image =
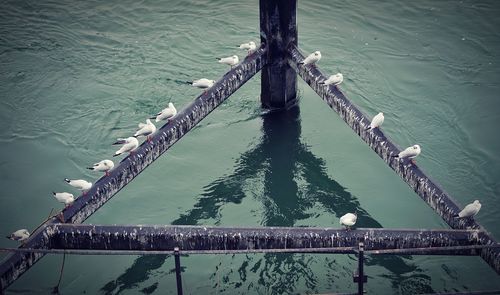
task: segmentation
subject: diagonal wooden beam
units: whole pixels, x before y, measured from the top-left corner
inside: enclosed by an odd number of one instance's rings
[[[319,84],[327,79],[318,67],[305,66],[298,63],[303,60],[304,56],[296,46],[290,46],[289,51],[289,64],[308,85],[346,122],[348,126],[380,156],[388,166],[398,174],[430,207],[434,209],[449,226],[454,229],[478,229],[485,230],[473,219],[460,219],[453,217],[461,210],[454,199],[448,194],[433,180],[428,176],[416,165],[407,160],[399,160],[391,156],[399,154],[400,150],[384,132],[378,128],[371,130],[365,130],[370,124],[371,120],[354,105],[337,86]],[[500,275],[500,248],[489,248],[481,251],[481,257]],[[496,240],[487,232],[485,244],[497,244]]]
[[[266,48],[259,48],[255,53],[247,58],[228,72],[205,93],[200,95],[192,102],[180,111],[170,123],[166,124],[157,131],[150,143],[144,142],[132,155],[128,156],[115,166],[109,176],[105,176],[98,180],[88,192],[76,199],[73,205],[61,211],[65,223],[81,223],[96,211],[166,151],[200,122],[204,118],[257,73],[267,62]],[[42,257],[44,253],[15,253],[7,256],[0,265],[0,279],[1,291],[7,287]],[[47,238],[44,233],[43,226],[59,222],[56,217],[45,222],[41,228],[35,231],[22,247],[33,248],[41,248],[47,243]]]

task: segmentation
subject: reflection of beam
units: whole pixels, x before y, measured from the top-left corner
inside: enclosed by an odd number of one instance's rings
[[[132,155],[125,158],[109,175],[99,179],[86,195],[79,197],[71,207],[63,210],[64,221],[70,223],[81,223],[97,210],[127,184],[195,126],[204,118],[251,78],[266,64],[266,50],[259,48],[256,53],[246,59],[227,73],[205,94],[199,96],[182,110],[178,114],[171,122],[157,131],[151,143],[144,142]],[[44,254],[32,254],[16,253],[6,257],[0,265],[0,282],[3,290],[22,274]],[[29,240],[25,243],[24,247],[33,248],[43,247],[44,241],[41,229],[33,233]],[[45,225],[57,222],[54,217],[45,223]]]
[[[138,226],[63,224],[53,224],[46,228],[47,241],[42,248],[47,249],[111,250],[172,251],[177,246],[182,252],[187,251],[207,250],[212,251],[271,249],[316,249],[325,248],[326,253],[329,248],[344,247],[355,247],[360,240],[364,241],[366,250],[400,249],[414,248],[480,245],[484,243],[485,234],[477,230],[417,230],[395,229],[360,229],[352,230],[325,228],[286,227],[271,227],[249,228],[193,226]],[[458,249],[441,252],[439,254],[448,254],[477,255],[477,249]],[[349,249],[343,249],[349,253]]]
[[[370,120],[353,104],[348,99],[338,87],[334,86],[326,86],[318,83],[327,79],[319,69],[315,67],[300,65],[299,63],[304,57],[297,47],[292,46],[289,51],[290,55],[289,63],[309,86],[337,113],[397,174],[401,176],[408,185],[441,216],[444,221],[454,229],[459,229],[472,228],[481,229],[482,227],[472,219],[460,219],[452,217],[460,211],[457,203],[417,166],[408,160],[401,161],[391,156],[399,153],[399,148],[378,128],[372,131],[365,130],[370,124]],[[500,249],[495,248],[481,250],[481,256],[496,272],[500,274]],[[488,233],[486,243],[497,243]]]

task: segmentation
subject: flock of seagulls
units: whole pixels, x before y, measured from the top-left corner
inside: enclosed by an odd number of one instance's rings
[[[114,145],[123,145],[114,153],[113,157],[128,153],[132,154],[139,146],[138,137],[146,137],[147,142],[151,142],[152,136],[158,128],[150,121],[153,119],[157,122],[165,121],[168,123],[177,115],[177,111],[173,103],[169,102],[167,107],[152,117],[146,120],[146,123],[138,123],[138,129],[133,136],[125,138],[118,138]],[[477,200],[463,208],[455,217],[460,218],[469,218],[475,216],[481,208],[480,202]],[[115,166],[113,161],[106,159],[94,164],[86,169],[105,173],[108,177],[110,172]],[[421,153],[421,149],[419,145],[413,145],[393,156],[399,159],[410,158],[414,164],[414,159]],[[92,183],[82,179],[77,179],[71,180],[65,177],[64,181],[73,187],[81,191],[84,196],[92,186]],[[67,192],[53,192],[54,199],[66,205],[65,207],[71,206],[75,200],[75,196]],[[214,85],[215,81],[204,78],[185,82],[195,87],[202,89],[206,91]],[[347,213],[340,218],[340,224],[349,229],[356,224],[357,217],[356,213]],[[24,229],[20,229],[7,236],[8,239],[22,242],[29,238],[30,234],[28,230]],[[315,51],[304,59],[300,64],[314,66],[322,57],[320,51]],[[343,75],[338,73],[319,83],[323,85],[340,85],[343,81]],[[380,127],[384,121],[384,114],[380,111],[372,120],[369,127],[365,130],[373,130]],[[232,68],[239,63],[239,59],[237,55],[217,59],[219,63],[226,64]],[[251,41],[237,46],[240,49],[247,50],[247,55],[252,55],[257,49],[255,42]]]
[[[125,138],[119,138],[112,145],[122,145],[113,155],[113,157],[128,153],[133,154],[140,144],[138,138],[145,137],[147,142],[151,142],[153,134],[158,130],[152,120],[156,122],[166,121],[167,125],[177,114],[177,110],[172,102],[168,102],[168,106],[150,118],[146,119],[146,123],[139,123],[136,131],[132,136]],[[110,176],[110,171],[114,168],[115,164],[112,160],[105,159],[92,165],[92,167],[88,167],[87,169],[99,172],[104,172],[106,176]],[[82,179],[71,179],[65,178],[64,181],[73,187],[80,190],[84,196],[92,186],[92,183]],[[73,194],[66,192],[53,192],[53,196],[58,202],[62,203],[67,207],[71,206],[74,202],[76,198]],[[205,90],[205,92],[215,84],[215,80],[211,80],[204,78],[186,82],[194,87]],[[23,242],[31,235],[27,229],[20,229],[7,236],[9,239]],[[232,68],[239,63],[239,59],[237,55],[233,55],[225,58],[218,58],[219,63],[226,64]],[[237,46],[239,48],[247,51],[247,55],[253,54],[257,48],[255,42],[251,41]]]
[[[396,155],[391,156],[394,158],[402,159],[409,158],[414,165],[415,163],[415,158],[419,156],[421,152],[421,148],[417,143],[415,145],[408,147]],[[479,212],[481,205],[477,199],[473,203],[466,205],[462,211],[455,216],[458,218],[469,218],[474,216]],[[347,213],[340,218],[340,224],[346,227],[346,229],[350,229],[357,222],[357,214],[356,213]],[[305,66],[309,65],[315,67],[317,62],[321,59],[322,56],[320,51],[315,51],[298,63]],[[373,117],[369,126],[365,129],[366,131],[373,130],[380,127],[384,122],[385,118],[383,113],[381,111]],[[318,83],[322,85],[340,85],[343,81],[343,76],[340,72],[334,75],[332,75],[327,79]]]

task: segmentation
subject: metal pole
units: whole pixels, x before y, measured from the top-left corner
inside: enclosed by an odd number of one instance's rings
[[[260,24],[261,44],[266,47],[267,53],[268,65],[262,69],[261,82],[261,103],[264,108],[273,109],[282,109],[294,105],[296,101],[297,87],[297,75],[287,62],[288,54],[288,49],[290,45],[297,45],[296,9],[297,5],[297,0],[260,0]]]
[[[184,294],[183,293],[182,286],[181,274],[180,257],[179,248],[175,246],[174,251],[175,268],[176,274],[177,290],[177,294],[180,295]]]

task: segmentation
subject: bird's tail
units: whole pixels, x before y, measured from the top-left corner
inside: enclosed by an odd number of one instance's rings
[[[6,236],[7,239],[12,239],[11,236]]]
[[[399,155],[392,155],[391,157],[395,158],[399,157]]]
[[[57,192],[52,192],[55,197],[56,193]]]
[[[68,183],[70,183],[70,180],[66,178],[64,178],[64,181]]]
[[[194,83],[191,81],[185,81],[186,84],[192,85]]]
[[[95,170],[94,169],[93,167],[87,167],[87,169],[91,170]]]
[[[372,129],[371,128],[371,126],[369,126],[369,127],[365,129],[365,131],[368,130]]]
[[[115,157],[120,155],[120,153],[116,153],[112,156]]]
[[[133,137],[138,138],[140,136],[138,135],[133,135]]]

